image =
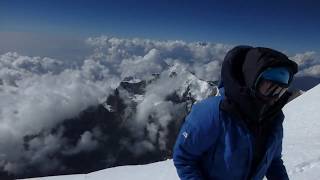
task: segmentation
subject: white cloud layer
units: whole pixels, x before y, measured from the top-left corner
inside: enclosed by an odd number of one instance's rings
[[[307,51],[309,52],[301,53],[297,54],[290,58],[299,64],[299,71],[297,75],[298,76],[308,76],[320,78],[320,58],[315,51]]]
[[[0,165],[3,169],[13,173],[23,173],[27,166],[36,166],[38,163],[40,172],[49,172],[55,169],[61,165],[57,160],[48,159],[52,154],[62,149],[65,145],[61,137],[48,133],[42,134],[42,136],[34,139],[28,143],[31,149],[27,150],[24,147],[24,137],[30,135],[38,134],[44,132],[48,132],[63,120],[77,116],[82,111],[91,106],[96,105],[104,101],[110,92],[111,88],[116,85],[120,81],[108,73],[108,68],[99,66],[99,63],[89,59],[85,60],[82,66],[73,68],[66,65],[61,61],[49,58],[31,57],[22,56],[16,53],[7,53],[0,56],[0,63],[1,67],[0,72],[0,99]],[[77,152],[87,149],[87,145],[93,145],[87,134],[83,134],[83,139],[75,149],[70,151]],[[45,165],[48,161],[53,162],[47,167]],[[44,165],[39,164],[44,162]]]
[[[166,68],[168,64],[171,65],[178,63],[185,66],[188,70],[197,74],[200,78],[208,80],[217,80],[219,77],[219,73],[213,72],[211,70],[218,70],[226,52],[232,47],[228,45],[208,43],[187,43],[183,41],[158,41],[142,39],[121,39],[112,37],[102,36],[103,37],[89,38],[87,39],[87,43],[95,47],[95,53],[90,57],[94,59],[102,61],[107,65],[113,69],[113,73],[117,74],[122,78],[133,75],[139,78],[146,78],[145,75],[147,76],[152,73],[157,73],[162,71]]]

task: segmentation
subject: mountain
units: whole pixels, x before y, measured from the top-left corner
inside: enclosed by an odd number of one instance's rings
[[[56,175],[87,173],[107,168],[124,165],[146,164],[167,159],[172,157],[172,149],[180,126],[193,103],[206,97],[217,93],[216,82],[207,82],[198,78],[192,73],[184,69],[177,66],[171,66],[165,71],[159,74],[154,74],[150,77],[146,79],[139,79],[135,77],[126,77],[108,98],[102,103],[94,107],[90,107],[83,111],[76,117],[64,120],[48,133],[55,135],[59,135],[66,145],[59,150],[51,154],[50,159],[55,159],[63,165],[63,168],[54,169],[44,172],[37,168],[38,165],[31,165],[25,168],[25,173],[16,177],[23,178]],[[29,149],[31,144],[35,139],[43,136],[46,132],[41,132],[37,134],[28,135],[24,137],[24,148]]]
[[[320,142],[319,144],[320,132],[319,130],[320,126],[320,112],[318,108],[320,105],[320,85],[317,86],[295,99],[285,106],[284,111],[286,117],[284,125],[284,134],[283,157],[290,179],[300,179],[317,180],[320,176]],[[172,160],[167,160],[159,162],[145,165],[127,166],[115,167],[87,174],[38,178],[31,179],[33,180],[70,180],[74,179],[81,180],[83,179],[88,180],[101,180],[105,179],[120,180],[139,180],[143,179],[166,180],[177,180],[179,179],[174,168]]]

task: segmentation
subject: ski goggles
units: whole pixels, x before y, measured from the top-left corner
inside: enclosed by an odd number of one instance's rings
[[[282,96],[288,89],[288,85],[287,84],[283,84],[268,80],[264,79],[259,83],[258,89],[257,89],[261,95],[265,96],[266,97],[278,98]]]

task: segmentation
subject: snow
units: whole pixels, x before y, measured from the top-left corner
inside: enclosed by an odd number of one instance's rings
[[[110,105],[105,102],[105,103],[102,104],[106,110],[110,111],[108,112],[112,112],[115,110],[113,110],[111,105]]]
[[[111,168],[87,174],[79,175],[56,176],[52,177],[36,178],[28,179],[31,180],[106,180],[104,179],[113,180],[145,180],[149,179],[156,180],[177,180],[179,179],[174,168],[172,160],[168,160],[159,162],[146,165],[126,166]]]
[[[319,179],[320,175],[320,108],[320,85],[319,85],[308,91],[301,96],[295,99],[291,102],[283,109],[286,116],[284,124],[284,133],[283,156],[289,175],[293,179]]]
[[[290,179],[295,180],[303,179],[316,180],[320,178],[320,123],[320,84],[294,100],[284,107],[284,112],[286,116],[284,124],[283,158],[289,175]],[[145,179],[162,180],[177,180],[179,179],[174,168],[172,160],[168,160],[159,162],[146,165],[126,166],[111,168],[83,175],[76,175],[36,178],[31,179],[33,180],[102,180],[106,179],[119,180],[141,180]]]
[[[181,98],[183,95],[183,94],[187,88],[191,88],[189,92],[191,95],[197,102],[211,95],[213,90],[212,89],[208,83],[207,81],[201,80],[193,74],[191,73],[187,73],[187,78],[186,76],[185,81],[179,91]]]

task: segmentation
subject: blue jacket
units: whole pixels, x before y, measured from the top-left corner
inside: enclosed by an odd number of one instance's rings
[[[223,96],[210,97],[199,102],[192,107],[191,113],[187,116],[178,136],[174,147],[173,160],[179,176],[182,180],[244,180],[248,179],[251,163],[253,157],[252,146],[254,138],[244,124],[240,120],[236,120],[234,116],[231,116],[218,107]],[[281,158],[283,133],[282,123],[284,118],[283,113],[275,118],[278,123],[272,131],[267,143],[266,153],[253,176],[252,179],[256,180],[261,179],[265,176],[269,179],[276,180],[289,179]]]

